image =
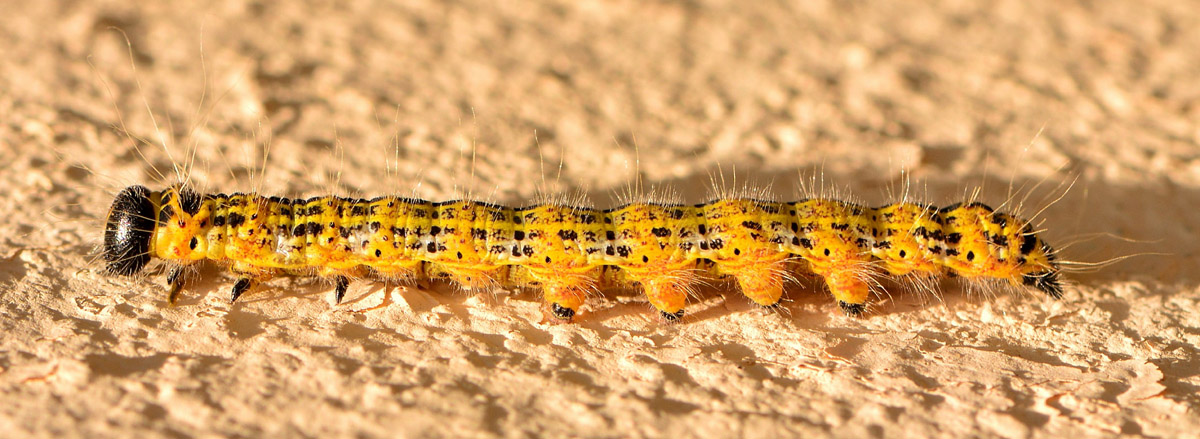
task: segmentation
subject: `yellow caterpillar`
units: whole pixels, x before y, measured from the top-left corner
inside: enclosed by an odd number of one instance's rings
[[[589,295],[607,285],[640,286],[649,301],[668,322],[680,319],[691,288],[708,276],[732,277],[744,295],[765,308],[779,304],[786,281],[795,269],[820,275],[846,315],[861,315],[877,277],[888,275],[932,279],[949,274],[969,279],[998,279],[1035,288],[1057,299],[1063,295],[1053,251],[1027,222],[975,202],[939,208],[907,202],[871,208],[831,199],[774,202],[734,198],[693,205],[634,203],[606,210],[553,204],[512,207],[467,200],[436,202],[400,197],[353,199],[329,196],[304,199],[265,197],[255,194],[199,194],[176,184],[160,192],[134,185],[119,192],[108,214],[102,254],[109,272],[122,275],[138,274],[154,257],[174,263],[166,276],[172,304],[188,280],[187,265],[208,260],[227,265],[238,278],[230,296],[235,301],[253,284],[280,274],[323,277],[335,281],[336,301],[341,302],[351,279],[370,276],[410,280],[432,277],[449,279],[464,287],[540,286],[553,318],[569,323]]]

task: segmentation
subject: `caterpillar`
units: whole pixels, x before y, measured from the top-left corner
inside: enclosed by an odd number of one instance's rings
[[[236,302],[250,287],[278,275],[319,276],[335,284],[335,304],[342,301],[352,279],[371,277],[408,281],[443,278],[465,288],[539,287],[553,322],[572,322],[588,295],[610,286],[638,287],[666,322],[682,318],[686,300],[697,284],[712,278],[731,278],[745,296],[761,307],[778,306],[787,281],[800,271],[819,276],[845,315],[861,317],[880,277],[889,276],[929,281],[949,275],[979,281],[996,280],[1019,287],[1036,289],[1056,299],[1064,295],[1054,251],[1027,222],[974,201],[941,207],[903,201],[874,208],[823,197],[783,203],[731,196],[693,205],[635,202],[604,210],[549,202],[516,208],[466,199],[441,202],[395,196],[361,199],[327,196],[303,199],[263,196],[255,193],[199,194],[178,183],[156,192],[138,184],[124,188],[115,198],[107,216],[101,253],[108,273],[134,276],[155,259],[171,262],[166,278],[168,302],[173,304],[194,273],[190,266],[205,260],[227,265],[236,278],[229,299]]]

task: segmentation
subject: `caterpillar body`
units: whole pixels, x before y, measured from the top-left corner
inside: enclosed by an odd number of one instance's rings
[[[252,285],[280,274],[323,277],[335,283],[335,299],[340,303],[352,279],[371,276],[398,279],[445,278],[468,288],[540,287],[554,320],[571,322],[589,294],[609,285],[640,286],[651,305],[669,322],[681,319],[688,296],[697,283],[714,276],[733,279],[742,293],[759,306],[772,307],[780,302],[786,281],[798,270],[819,275],[846,315],[861,315],[879,276],[910,276],[917,279],[957,276],[971,280],[995,279],[1034,288],[1058,299],[1063,292],[1053,251],[1025,221],[976,202],[940,207],[904,202],[871,208],[833,199],[814,198],[787,203],[728,197],[694,205],[632,203],[605,210],[551,203],[512,207],[468,200],[437,202],[401,197],[355,199],[332,196],[297,199],[246,194],[199,194],[179,184],[157,191],[134,185],[119,192],[107,216],[102,253],[108,272],[125,276],[140,272],[153,258],[173,262],[167,275],[168,301],[173,303],[191,276],[187,266],[205,260],[227,265],[237,278],[230,297],[235,301]]]

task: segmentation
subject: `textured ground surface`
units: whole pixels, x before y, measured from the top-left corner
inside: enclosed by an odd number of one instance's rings
[[[1200,431],[1200,229],[1200,15],[1172,1],[1040,2],[751,2],[417,2],[402,6],[318,1],[302,8],[228,2],[141,6],[118,2],[30,2],[10,5],[0,21],[0,292],[0,429],[8,436],[106,437],[138,431],[174,437],[598,436],[615,437],[745,436],[1008,437],[1188,436]],[[945,204],[982,185],[984,202],[1001,204],[1011,186],[1034,192],[1024,212],[1031,215],[1076,182],[1040,219],[1067,259],[1090,261],[1150,252],[1094,272],[1067,275],[1075,283],[1060,303],[1032,295],[972,296],[948,281],[944,303],[905,295],[880,300],[869,319],[847,320],[813,284],[793,286],[784,314],[762,313],[735,292],[714,288],[693,304],[687,324],[661,326],[634,293],[611,293],[575,325],[543,325],[537,297],[527,292],[491,296],[358,284],[348,305],[332,309],[326,285],[283,280],[230,307],[225,298],[230,281],[213,268],[178,307],[166,308],[160,274],[139,280],[105,277],[89,261],[110,196],[127,184],[165,185],[155,172],[186,161],[189,144],[196,150],[193,180],[202,187],[226,191],[256,188],[287,195],[413,193],[439,199],[463,194],[518,204],[539,192],[581,192],[604,204],[634,181],[673,188],[685,202],[705,199],[711,176],[725,176],[721,187],[759,186],[790,199],[801,181],[815,175],[869,203],[881,202],[910,175],[923,199]],[[171,144],[172,157],[152,146],[138,153],[128,137],[112,128],[124,121],[132,135]]]

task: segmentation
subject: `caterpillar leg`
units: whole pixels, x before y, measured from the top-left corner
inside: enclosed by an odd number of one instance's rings
[[[543,289],[543,294],[546,301],[549,305],[553,317],[560,322],[567,323],[571,321],[585,301],[586,295],[584,290],[576,286],[546,284]]]
[[[832,270],[824,275],[825,281],[831,293],[838,302],[839,307],[847,316],[860,317],[865,310],[865,304],[869,295],[869,287],[854,270]]]
[[[779,273],[775,273],[770,270],[756,270],[751,272],[737,275],[736,279],[743,294],[757,304],[764,307],[774,306],[778,304],[783,294],[783,276]]]
[[[366,270],[357,267],[348,269],[322,269],[317,273],[321,278],[333,281],[335,287],[334,296],[335,305],[340,304],[344,298],[350,284],[352,278],[357,278],[362,276]]]
[[[643,281],[644,292],[652,306],[659,310],[663,319],[671,323],[676,322],[682,318],[688,293],[687,284],[676,278],[657,278]]]
[[[764,307],[770,307],[778,304],[783,294],[784,274],[780,267],[769,264],[757,264],[740,267],[726,272],[734,276],[743,294],[757,304]]]
[[[230,301],[231,303],[235,303],[255,282],[249,277],[240,277],[235,283],[231,290]]]
[[[341,303],[344,298],[347,291],[350,283],[350,279],[345,276],[336,276],[335,279],[335,305]]]
[[[231,290],[230,297],[230,304],[234,303],[246,292],[256,284],[268,280],[276,274],[276,270],[247,265],[235,264],[232,268],[233,273],[237,275],[238,279],[235,283]]]
[[[166,280],[167,284],[168,302],[169,306],[174,306],[178,298],[189,278],[187,267],[180,265],[172,267],[168,273]]]

